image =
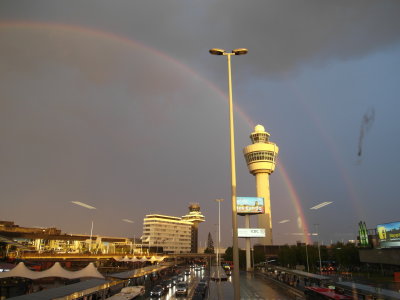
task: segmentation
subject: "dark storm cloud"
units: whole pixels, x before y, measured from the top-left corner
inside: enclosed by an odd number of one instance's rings
[[[246,47],[251,49],[245,64],[253,72],[260,74],[269,74],[289,72],[300,67],[306,63],[326,64],[333,60],[343,60],[361,57],[399,42],[400,38],[400,1],[283,1],[208,1],[195,4],[179,1],[160,2],[155,9],[153,3],[131,5],[132,10],[121,12],[117,6],[112,9],[125,14],[132,13],[134,17],[128,22],[133,25],[123,30],[127,34],[161,50],[190,64],[203,62],[208,47],[220,47],[228,49],[232,47]],[[118,23],[112,26],[122,26]]]
[[[209,54],[205,51],[210,47],[246,47],[250,49],[249,56],[246,60],[246,65],[253,72],[264,74],[272,74],[292,71],[306,63],[326,64],[333,60],[344,60],[360,57],[397,43],[400,39],[400,2],[395,0],[391,1],[358,0],[352,1],[323,1],[317,0],[295,1],[284,0],[274,1],[211,1],[193,2],[170,0],[172,1],[112,1],[87,1],[80,3],[45,1],[26,2],[4,1],[0,16],[8,18],[63,22],[98,28],[124,35],[143,42],[187,63],[193,65],[210,63],[210,59],[205,60],[204,56]],[[25,13],[28,8],[30,13]]]

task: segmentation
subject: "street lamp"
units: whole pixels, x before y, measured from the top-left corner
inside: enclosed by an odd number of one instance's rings
[[[96,208],[88,204],[78,201],[71,201],[71,203],[72,203],[79,206],[84,207],[91,210],[96,209]],[[92,217],[91,225],[90,238],[89,251],[91,254],[92,242],[93,228],[94,224],[93,219],[93,215]]]
[[[319,240],[318,225],[320,224],[314,224],[314,225],[316,229],[317,241],[317,245],[318,249],[319,259],[320,272],[322,275],[322,264],[321,260],[320,245]]]
[[[227,57],[228,71],[228,85],[229,107],[230,136],[230,147],[231,169],[231,186],[232,208],[232,217],[233,239],[233,258],[234,268],[233,272],[234,294],[234,299],[239,300],[240,298],[239,266],[238,235],[237,217],[236,196],[236,169],[235,164],[234,129],[233,111],[232,94],[231,58],[232,55],[242,55],[247,54],[248,50],[244,48],[240,48],[236,49],[231,52],[226,52],[224,49],[213,48],[209,50],[210,54],[215,55],[222,55]]]
[[[220,246],[221,232],[220,227],[221,223],[220,218],[220,205],[223,200],[224,202],[224,199],[217,199],[214,201],[218,202],[218,241],[216,255],[217,253],[217,268],[218,280],[220,280],[219,265],[220,267],[219,258],[219,252]]]
[[[308,274],[310,271],[309,265],[308,250],[307,243],[307,239],[306,237],[305,244],[306,256],[307,270]]]

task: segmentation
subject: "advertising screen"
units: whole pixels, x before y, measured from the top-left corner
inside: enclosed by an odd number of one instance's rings
[[[377,225],[377,229],[378,237],[380,242],[380,246],[383,248],[400,247],[400,222],[395,222],[391,223],[381,224]]]
[[[241,238],[258,238],[265,237],[265,229],[255,228],[238,228],[238,237]]]
[[[237,213],[240,214],[260,214],[264,213],[264,200],[263,198],[255,197],[237,197]]]

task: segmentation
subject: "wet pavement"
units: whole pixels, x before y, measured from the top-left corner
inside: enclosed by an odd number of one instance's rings
[[[291,294],[286,289],[272,282],[256,276],[252,273],[240,272],[240,287],[241,299],[264,300],[286,300],[297,299]],[[205,296],[203,299],[214,300],[229,300],[233,299],[234,291],[230,276],[227,281],[217,281],[209,280],[209,287]],[[158,299],[167,300],[175,300],[173,299],[185,300],[192,299],[196,287],[201,278],[208,275],[204,271],[200,272],[195,272],[193,270],[189,276],[185,276],[185,280],[189,286],[189,291],[187,296],[175,296],[175,287],[169,289],[168,293]],[[146,299],[157,299],[157,298],[142,297]],[[300,300],[304,298],[296,298]]]
[[[273,300],[286,300],[295,299],[293,295],[287,292],[287,290],[273,283],[267,281],[261,278],[253,276],[253,273],[248,273],[244,272],[240,274],[240,289],[241,299]],[[211,282],[210,287],[210,294],[208,298],[210,300],[233,299],[233,286],[231,281],[223,281],[219,283],[217,282]]]

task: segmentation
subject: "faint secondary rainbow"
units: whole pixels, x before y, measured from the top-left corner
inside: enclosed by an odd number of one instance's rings
[[[129,47],[140,47],[151,53],[175,64],[184,71],[189,73],[206,84],[210,88],[218,94],[224,101],[228,102],[227,95],[222,90],[213,83],[201,76],[192,69],[166,54],[137,41],[112,33],[80,26],[65,24],[46,22],[20,21],[8,21],[4,22],[0,22],[0,29],[14,28],[43,30],[56,29],[68,33],[78,33],[85,34],[102,39],[107,39]],[[310,243],[311,239],[309,236],[308,226],[303,211],[300,198],[297,193],[293,184],[289,177],[285,167],[280,161],[277,167],[280,169],[284,183],[288,190],[290,199],[294,206],[298,216],[301,220],[303,233],[306,237],[307,242]],[[256,124],[238,105],[235,105],[235,111],[249,126],[252,130]]]
[[[291,88],[296,94],[296,98],[300,100],[303,108],[317,126],[316,127],[325,143],[328,147],[328,150],[331,154],[336,164],[336,167],[344,183],[350,202],[353,207],[353,209],[357,214],[359,219],[362,219],[366,214],[359,198],[358,193],[355,187],[352,183],[352,181],[345,166],[343,165],[338,148],[336,144],[330,135],[326,132],[326,128],[318,115],[314,111],[307,101],[304,101],[304,92],[299,92],[296,86],[292,84]]]
[[[285,168],[281,162],[279,161],[278,165],[279,169],[280,172],[287,188],[290,196],[290,198],[295,208],[297,214],[301,221],[301,225],[299,226],[301,229],[307,243],[309,244],[313,243],[311,238],[308,224],[306,221],[302,207],[300,198]]]

